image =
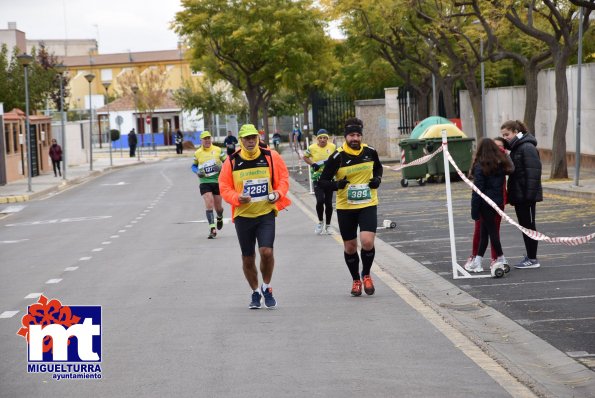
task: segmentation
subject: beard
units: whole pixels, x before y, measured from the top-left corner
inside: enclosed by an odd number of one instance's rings
[[[357,141],[352,141],[347,143],[350,148],[355,150],[359,150],[361,147],[361,143]]]

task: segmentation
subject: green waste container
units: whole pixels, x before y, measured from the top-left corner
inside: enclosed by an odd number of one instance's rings
[[[448,137],[447,139],[449,151],[455,162],[459,168],[463,173],[467,174],[471,167],[473,151],[473,144],[474,138],[458,137]],[[444,168],[443,151],[435,156],[427,163],[428,173],[431,179],[434,179],[440,182],[444,179],[445,172]],[[432,153],[441,147],[442,143],[442,138],[433,138],[429,139],[425,139],[425,147],[428,153]],[[453,166],[449,163],[449,173],[457,173]]]
[[[404,139],[399,142],[399,146],[401,147],[401,163],[407,164],[424,156],[425,140],[421,139],[410,139]],[[406,188],[409,184],[409,180],[417,180],[419,185],[424,185],[426,181],[425,179],[427,174],[427,166],[424,162],[424,164],[408,167],[401,170],[402,174],[401,185]]]

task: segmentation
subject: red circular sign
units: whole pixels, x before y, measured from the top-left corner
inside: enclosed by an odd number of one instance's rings
[[[151,124],[151,118],[150,116],[146,116],[146,122],[147,124]]]

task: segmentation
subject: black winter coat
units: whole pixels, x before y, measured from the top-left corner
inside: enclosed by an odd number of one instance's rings
[[[537,143],[535,137],[529,134],[526,134],[520,139],[515,138],[510,144],[510,155],[515,167],[514,173],[509,176],[507,188],[508,188],[508,202],[512,205],[539,202],[543,200],[541,180],[542,166],[538,152],[536,147]]]
[[[503,190],[505,182],[505,174],[502,166],[496,174],[488,176],[484,175],[480,165],[476,164],[473,170],[474,179],[474,183],[476,187],[493,201],[500,207],[504,206],[504,195]],[[483,206],[490,206],[473,190],[471,202],[471,215],[473,220],[480,220],[480,208]]]

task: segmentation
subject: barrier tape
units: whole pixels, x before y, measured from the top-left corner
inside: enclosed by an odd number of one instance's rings
[[[551,243],[563,244],[573,246],[584,244],[588,242],[595,237],[595,233],[584,236],[570,237],[556,237],[552,238],[547,236],[542,233],[521,226],[496,205],[493,201],[479,190],[461,171],[456,164],[449,151],[448,150],[447,144],[443,144],[444,151],[450,163],[455,169],[462,180],[470,186],[474,192],[475,192],[481,197],[504,219],[519,229],[526,235],[535,240]]]
[[[415,166],[423,164],[427,162],[439,153],[443,151],[443,147],[439,147],[436,151],[430,154],[417,159],[411,162],[406,164],[402,164],[402,165],[398,167],[384,166],[386,168],[390,169],[394,171],[399,171],[403,169],[403,168]],[[404,160],[404,150],[402,153],[402,158],[401,162],[405,161]]]

